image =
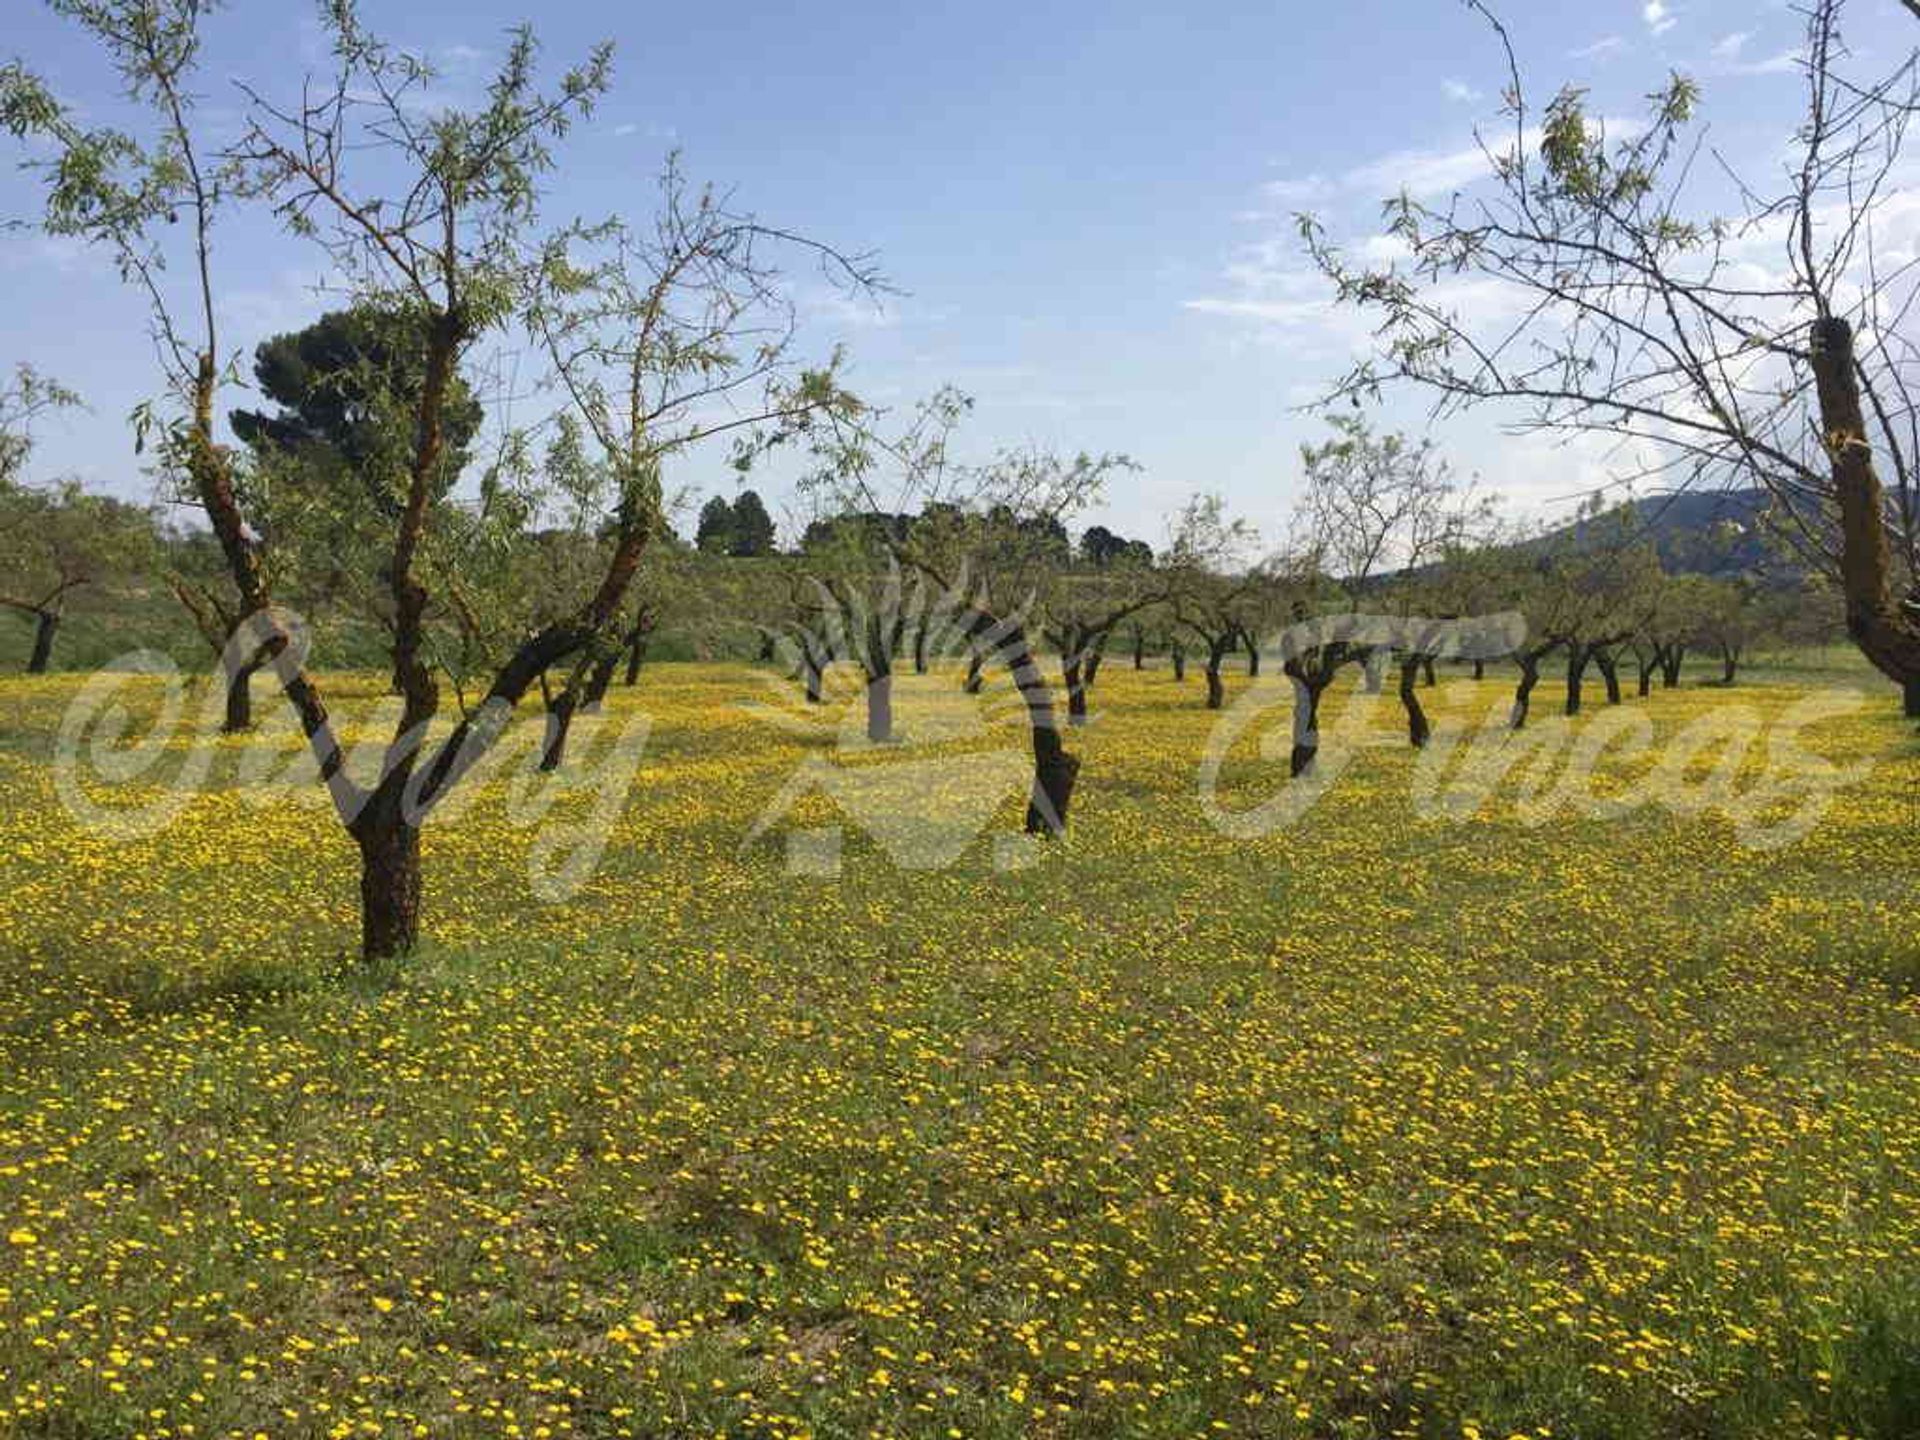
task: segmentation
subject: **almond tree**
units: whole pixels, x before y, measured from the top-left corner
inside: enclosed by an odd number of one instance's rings
[[[1411,441],[1399,433],[1376,433],[1363,415],[1333,412],[1326,418],[1335,433],[1322,443],[1301,447],[1304,486],[1295,512],[1293,554],[1285,567],[1292,579],[1294,619],[1305,620],[1330,609],[1310,596],[1337,596],[1331,611],[1349,616],[1384,607],[1397,590],[1403,600],[1415,594],[1408,581],[1458,548],[1490,524],[1491,502],[1458,483],[1430,440]],[[1293,647],[1282,663],[1295,688],[1294,775],[1304,772],[1316,756],[1319,701],[1344,665],[1363,665],[1369,691],[1377,691],[1395,646],[1367,640],[1351,627],[1323,626],[1324,640],[1311,628],[1292,632],[1310,639]],[[1431,665],[1443,625],[1398,626],[1403,673],[1399,692],[1407,713],[1411,743],[1424,745],[1430,731],[1412,684],[1418,671]]]
[[[49,228],[100,243],[149,299],[168,382],[165,443],[211,522],[246,618],[248,644],[264,652],[300,722],[341,822],[361,850],[362,953],[371,960],[409,951],[418,937],[422,884],[418,831],[425,818],[498,738],[525,693],[552,667],[590,648],[615,623],[659,512],[655,470],[622,468],[605,566],[579,603],[526,636],[494,674],[482,701],[432,748],[426,739],[442,703],[427,645],[432,551],[449,515],[435,494],[451,377],[476,340],[512,320],[526,297],[526,252],[541,181],[553,165],[549,147],[606,87],[611,53],[603,46],[546,92],[538,87],[532,33],[517,31],[480,107],[435,111],[423,105],[427,66],[382,44],[362,28],[350,0],[333,0],[325,15],[337,73],[284,106],[248,87],[248,128],[220,167],[207,152],[191,88],[200,47],[201,0],[53,0],[98,41],[133,97],[150,107],[147,137],[81,128],[37,79],[17,66],[0,75],[0,113],[13,131],[53,141],[56,157],[45,165]],[[418,391],[379,418],[406,439],[362,479],[370,502],[388,524],[379,577],[391,596],[391,664],[402,712],[371,784],[354,780],[298,638],[275,604],[228,455],[213,437],[214,404],[222,382],[211,236],[221,210],[239,196],[264,198],[297,234],[323,242],[354,297],[405,317],[425,356]],[[190,280],[182,296],[170,288],[162,261],[182,215]]]
[[[31,618],[34,632],[26,672],[39,675],[49,670],[56,636],[73,596],[112,580],[142,573],[150,566],[157,543],[151,515],[143,509],[106,496],[89,494],[72,480],[39,489],[0,478],[0,606]]]
[[[1256,532],[1244,521],[1227,515],[1221,496],[1209,494],[1191,497],[1171,526],[1165,560],[1172,623],[1197,637],[1205,656],[1206,709],[1220,709],[1226,697],[1221,672],[1226,659],[1244,644],[1257,648],[1260,641],[1254,616],[1267,577],[1244,568],[1246,554],[1257,542]],[[1183,655],[1176,662],[1176,677],[1184,671]]]
[[[1151,568],[1130,559],[1118,559],[1095,570],[1077,566],[1051,575],[1044,591],[1042,636],[1058,653],[1068,704],[1068,724],[1081,725],[1087,721],[1087,697],[1115,627],[1166,600],[1164,584]]]
[[[1562,89],[1535,118],[1503,31],[1480,0],[1468,2],[1491,22],[1508,58],[1510,137],[1488,141],[1489,188],[1430,206],[1405,194],[1387,203],[1388,231],[1404,256],[1379,266],[1355,263],[1307,216],[1300,223],[1305,244],[1341,300],[1374,319],[1379,351],[1336,384],[1336,395],[1363,396],[1402,381],[1436,393],[1441,414],[1490,403],[1510,411],[1523,428],[1596,438],[1683,486],[1725,480],[1764,485],[1776,499],[1776,520],[1809,565],[1837,582],[1852,638],[1873,665],[1920,697],[1920,600],[1899,593],[1913,584],[1920,545],[1913,348],[1900,332],[1920,289],[1920,270],[1873,247],[1873,212],[1900,177],[1905,129],[1920,100],[1913,52],[1877,76],[1850,73],[1839,31],[1844,0],[1812,0],[1807,9],[1806,104],[1780,181],[1735,178],[1738,213],[1717,216],[1698,197],[1715,172],[1694,124],[1699,87],[1677,75],[1654,96],[1648,122],[1626,138],[1608,137],[1577,89]],[[1456,303],[1462,282],[1477,282],[1472,305]]]
[[[808,367],[798,360],[796,308],[776,264],[783,255],[818,264],[830,282],[855,295],[872,294],[882,284],[870,259],[765,223],[709,189],[689,186],[675,160],[660,177],[658,202],[648,226],[616,220],[570,226],[546,242],[539,255],[529,322],[567,404],[571,456],[558,464],[580,515],[616,537],[609,566],[625,592],[643,549],[665,532],[662,474],[680,455],[715,439],[731,439],[735,469],[745,473],[759,449],[780,444],[826,412],[850,414],[856,403],[839,382],[837,352]],[[602,624],[578,654],[550,713],[547,759],[557,765],[574,712],[604,691],[620,652],[631,655],[653,622],[637,610],[626,627]]]
[[[1027,833],[1053,838],[1064,834],[1081,760],[1065,749],[1053,694],[1029,641],[1027,602],[1057,558],[1051,541],[1067,518],[1096,498],[1107,475],[1132,464],[1124,456],[1079,454],[1070,459],[1042,450],[1007,452],[985,465],[961,465],[951,458],[951,438],[972,402],[949,387],[921,402],[898,434],[882,434],[884,416],[871,412],[823,412],[830,423],[813,427],[809,441],[817,463],[805,482],[809,488],[834,498],[836,510],[888,515],[919,512],[919,524],[883,531],[888,549],[901,566],[927,579],[951,611],[971,654],[1005,666],[1027,714],[1034,769],[1024,826]]]
[[[24,553],[42,545],[36,534],[44,524],[44,501],[17,481],[32,451],[32,422],[49,411],[80,406],[79,395],[22,363],[0,390],[0,555],[8,558],[9,588],[0,594],[0,605],[32,618],[35,630],[27,673],[43,673],[49,665],[53,641],[67,593],[86,579],[56,551],[51,572],[30,588],[21,584]],[[0,104],[7,96],[4,72],[0,72]]]
[[[1654,674],[1659,674],[1663,690],[1678,687],[1687,651],[1699,632],[1712,581],[1701,575],[1670,575],[1663,578],[1651,600],[1645,618],[1630,643],[1637,665],[1637,693],[1644,698],[1651,693]]]
[[[12,377],[0,385],[0,483],[13,483],[19,479],[33,450],[33,424],[41,416],[58,410],[80,407],[80,395],[23,363],[16,366]],[[0,107],[0,117],[11,117],[20,101],[17,93],[22,82],[5,70],[0,70]]]

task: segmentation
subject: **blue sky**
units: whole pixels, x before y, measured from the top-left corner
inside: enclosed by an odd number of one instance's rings
[[[1216,490],[1276,540],[1298,476],[1297,446],[1320,426],[1294,409],[1343,366],[1355,337],[1301,268],[1289,215],[1304,206],[1357,244],[1374,230],[1380,200],[1404,184],[1434,195],[1474,178],[1474,126],[1496,124],[1502,58],[1487,29],[1454,0],[1350,0],[1342,5],[1073,6],[1041,0],[948,7],[733,5],[667,8],[552,0],[531,17],[523,0],[362,0],[365,19],[391,40],[434,57],[454,94],[479,82],[509,26],[529,17],[556,65],[605,37],[617,42],[614,93],[564,145],[550,217],[644,211],[665,151],[678,146],[689,175],[727,187],[764,219],[877,255],[902,294],[879,313],[846,310],[802,273],[810,333],[820,349],[844,340],[856,390],[898,406],[949,381],[977,397],[965,447],[975,455],[1022,442],[1126,452],[1142,463],[1091,517],[1158,544],[1166,516],[1192,491]],[[1713,140],[1740,164],[1761,167],[1778,154],[1799,115],[1798,17],[1774,0],[1515,0],[1502,8],[1536,103],[1564,81],[1588,86],[1601,112],[1624,116],[1675,67],[1702,80]],[[157,385],[142,309],[101,262],[33,235],[0,234],[0,364],[25,360],[82,390],[92,410],[42,427],[33,475],[73,475],[126,496],[148,495],[123,417]],[[237,110],[231,76],[284,95],[325,58],[311,8],[298,0],[236,0],[213,18],[203,93],[210,115]],[[230,230],[219,251],[229,346],[239,348],[318,314],[322,261],[311,247],[255,222]],[[1497,434],[1489,417],[1436,432],[1455,465],[1526,507],[1539,507],[1605,478],[1595,464]],[[117,113],[112,82],[67,25],[32,0],[1,0],[10,18],[0,52],[16,52],[95,118]],[[1847,31],[1856,51],[1892,57],[1914,41],[1914,23],[1893,0],[1855,0]],[[733,489],[720,453],[685,460],[674,482],[701,491]],[[30,185],[0,172],[0,216],[30,212]],[[1386,418],[1419,429],[1422,412],[1406,405]]]

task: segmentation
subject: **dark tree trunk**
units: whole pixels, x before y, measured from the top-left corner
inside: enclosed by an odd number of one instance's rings
[[[1530,697],[1539,680],[1538,656],[1525,655],[1517,657],[1521,672],[1521,677],[1516,687],[1511,716],[1511,728],[1516,730],[1524,728],[1530,709]]]
[[[1407,714],[1409,741],[1416,748],[1424,747],[1431,737],[1431,728],[1416,691],[1416,684],[1422,668],[1422,657],[1409,656],[1402,661],[1399,680],[1399,695]]]
[[[629,688],[635,685],[642,667],[648,647],[649,631],[643,629],[635,632],[630,636],[627,647],[624,680],[624,685]]]
[[[1176,645],[1170,649],[1170,659],[1173,677],[1177,683],[1184,681],[1186,669],[1186,653],[1183,647]]]
[[[889,742],[894,738],[892,702],[892,671],[888,668],[876,674],[870,674],[866,689],[867,723],[866,731],[868,740],[873,743]]]
[[[36,619],[35,633],[31,654],[27,668],[28,674],[44,674],[48,671],[54,638],[61,618],[57,612],[50,610],[35,611]]]
[[[578,704],[578,695],[570,684],[553,698],[548,711],[539,770],[543,772],[555,772],[563,762],[571,726]]]
[[[589,670],[581,707],[589,712],[596,712],[601,709],[620,660],[620,651],[610,651],[595,660]]]
[[[914,632],[913,643],[913,666],[916,674],[926,674],[928,670],[929,621],[923,617],[918,623]]]
[[[1213,711],[1222,708],[1224,700],[1224,688],[1221,676],[1221,670],[1224,654],[1220,649],[1211,651],[1205,668],[1206,692],[1205,707]]]
[[[1485,671],[1485,663],[1483,659],[1476,658],[1473,662],[1473,673],[1472,678],[1476,681],[1480,681],[1484,679]]]
[[[1584,673],[1590,656],[1586,647],[1578,644],[1569,646],[1566,675],[1565,714],[1570,717],[1579,714],[1582,706]]]
[[[1077,658],[1062,661],[1063,681],[1067,696],[1068,724],[1077,726],[1085,724],[1087,719],[1086,681],[1082,671],[1081,661]]]
[[[824,670],[833,658],[830,646],[821,643],[809,632],[803,629],[797,632],[799,677],[803,680],[806,703],[819,704],[823,702],[823,684]]]
[[[1247,657],[1249,677],[1257,678],[1260,674],[1261,657],[1257,641],[1249,639],[1243,644]]]
[[[393,958],[410,953],[417,944],[422,885],[418,829],[393,812],[398,803],[377,799],[378,817],[364,817],[357,836],[361,852],[362,956],[369,961]]]
[[[1903,714],[1908,718],[1920,718],[1920,676],[1907,679],[1903,685]]]
[[[1034,761],[1033,780],[1024,822],[1025,832],[1052,838],[1066,833],[1070,801],[1081,762],[1065,749],[1055,718],[1053,699],[1021,627],[1008,623],[1003,627],[982,614],[973,633],[975,638],[985,630],[995,630],[999,637],[994,653],[1005,660],[1015,687],[1027,708]]]
[[[1088,651],[1084,666],[1083,681],[1085,687],[1091,688],[1095,681],[1104,657],[1103,645],[1097,644]]]
[[[1071,796],[1080,766],[1079,760],[1065,750],[1058,731],[1050,725],[1034,728],[1032,735],[1035,758],[1034,781],[1024,824],[1025,832],[1056,837],[1065,833]]]
[[[1421,660],[1421,665],[1424,682],[1427,687],[1435,687],[1437,683],[1434,660],[1431,655],[1422,655]]]
[[[251,704],[251,679],[259,666],[258,662],[239,668],[226,678],[225,709],[222,733],[235,734],[251,730],[253,723]]]
[[[1637,679],[1637,695],[1644,699],[1650,695],[1652,686],[1652,677],[1656,663],[1656,657],[1636,657]]]
[[[1289,673],[1293,681],[1295,700],[1289,768],[1290,777],[1297,778],[1307,772],[1315,762],[1318,748],[1317,715],[1322,695],[1331,675],[1322,678],[1295,673],[1290,669]]]
[[[1885,494],[1876,471],[1863,411],[1852,327],[1840,316],[1823,316],[1811,323],[1808,356],[1820,410],[1820,432],[1828,452],[1841,537],[1840,570],[1848,634],[1872,663],[1902,686],[1920,675],[1920,616],[1895,601],[1892,558],[1887,536]]]
[[[1686,647],[1676,644],[1667,647],[1660,661],[1663,688],[1676,688],[1679,684]]]
[[[1607,704],[1614,705],[1620,704],[1622,699],[1617,664],[1610,652],[1603,650],[1594,650],[1593,659],[1602,676]]]
[[[1132,668],[1137,671],[1144,669],[1144,659],[1145,645],[1144,634],[1141,628],[1137,626],[1133,629],[1132,646]]]
[[[1720,648],[1723,667],[1722,684],[1726,686],[1735,685],[1740,657],[1738,648],[1724,645]]]
[[[1377,648],[1368,652],[1363,661],[1363,682],[1365,693],[1372,694],[1382,693],[1385,672],[1390,656],[1387,651]]]
[[[978,650],[970,651],[966,676],[962,686],[966,694],[979,694],[983,685],[983,675],[984,657]]]

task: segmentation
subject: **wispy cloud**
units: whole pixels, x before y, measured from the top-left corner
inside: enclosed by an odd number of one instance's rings
[[[1642,7],[1642,17],[1651,34],[1657,36],[1664,34],[1677,23],[1677,18],[1665,0],[1646,0]]]
[[[1618,35],[1608,35],[1591,43],[1568,52],[1570,59],[1603,60],[1624,51],[1627,47],[1626,41]]]
[[[1751,61],[1738,61],[1726,64],[1721,67],[1725,73],[1740,75],[1769,75],[1797,73],[1801,68],[1804,56],[1799,50],[1791,50],[1762,59]]]
[[[1336,182],[1319,172],[1305,176],[1266,182],[1261,188],[1262,195],[1281,207],[1295,206],[1323,198],[1333,193],[1337,187]],[[1247,218],[1262,218],[1265,212],[1257,212]]]
[[[1722,60],[1734,60],[1738,58],[1746,43],[1751,37],[1751,31],[1736,31],[1725,36],[1715,43],[1711,50],[1712,57]]]
[[[1462,81],[1452,78],[1445,78],[1442,82],[1442,90],[1448,100],[1458,102],[1471,102],[1483,98],[1483,92]]]
[[[1318,205],[1356,198],[1371,202],[1404,192],[1416,198],[1428,198],[1469,187],[1492,174],[1499,157],[1512,151],[1512,132],[1500,131],[1489,138],[1447,150],[1409,149],[1388,153],[1332,176],[1319,172],[1267,181],[1259,188],[1265,207],[1240,213],[1240,220],[1263,221]],[[1599,125],[1611,139],[1628,138],[1640,131],[1640,121],[1621,117],[1601,117]],[[1536,151],[1542,135],[1538,127],[1530,127],[1519,139],[1526,152]]]
[[[1449,151],[1409,150],[1392,153],[1352,169],[1344,178],[1345,187],[1385,195],[1404,191],[1416,197],[1436,195],[1461,188],[1493,172],[1493,151],[1477,143]],[[1529,132],[1524,140],[1529,149],[1538,143],[1538,130]]]

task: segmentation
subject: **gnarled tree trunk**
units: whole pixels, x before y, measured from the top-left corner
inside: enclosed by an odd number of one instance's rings
[[[1660,661],[1662,688],[1675,688],[1679,685],[1686,649],[1684,645],[1674,644],[1666,647]]]
[[[222,732],[229,734],[243,733],[251,729],[253,724],[251,705],[251,680],[262,662],[256,661],[236,669],[227,677]]]
[[[582,708],[591,713],[601,709],[612,683],[613,677],[620,660],[619,650],[609,649],[605,654],[595,659],[589,670],[583,700]]]
[[[1530,709],[1530,697],[1539,680],[1539,661],[1545,652],[1522,652],[1514,657],[1521,673],[1517,684],[1510,716],[1511,728],[1517,730],[1524,728]]]
[[[1391,657],[1389,652],[1383,648],[1377,647],[1368,651],[1362,663],[1363,675],[1363,685],[1366,694],[1382,694],[1386,669]]]
[[[1816,384],[1822,434],[1826,439],[1842,540],[1839,559],[1847,629],[1852,639],[1874,665],[1902,686],[1920,675],[1920,617],[1902,609],[1893,595],[1891,556],[1886,533],[1884,493],[1876,472],[1863,415],[1851,326],[1839,316],[1824,316],[1812,322],[1809,361]]]
[[[1084,675],[1081,658],[1077,654],[1071,657],[1062,656],[1062,668],[1063,682],[1067,697],[1068,724],[1076,726],[1085,725],[1087,718],[1087,706]]]
[[[1622,696],[1619,681],[1617,664],[1610,650],[1603,647],[1596,647],[1592,652],[1593,662],[1602,675],[1607,704],[1613,705],[1621,703]]]
[[[1407,716],[1409,740],[1415,748],[1425,747],[1431,737],[1431,727],[1417,694],[1416,684],[1421,672],[1423,656],[1409,655],[1401,663],[1399,681],[1399,695]]]
[[[1307,772],[1315,762],[1319,746],[1318,725],[1318,707],[1332,676],[1319,668],[1289,662],[1285,668],[1294,688],[1294,704],[1289,769],[1290,777],[1296,778]]]
[[[54,638],[61,619],[59,612],[47,609],[35,611],[35,634],[27,670],[29,674],[43,674],[48,672]]]
[[[417,945],[422,893],[419,830],[400,813],[397,786],[387,786],[356,822],[353,832],[361,853],[362,955],[369,961],[405,955]]]
[[[1588,647],[1576,642],[1569,645],[1566,672],[1564,713],[1568,716],[1578,715],[1582,709],[1584,673],[1591,653]]]
[[[541,772],[554,772],[562,764],[573,718],[578,706],[578,694],[570,683],[556,696],[551,697],[546,717],[542,752],[538,767]]]

